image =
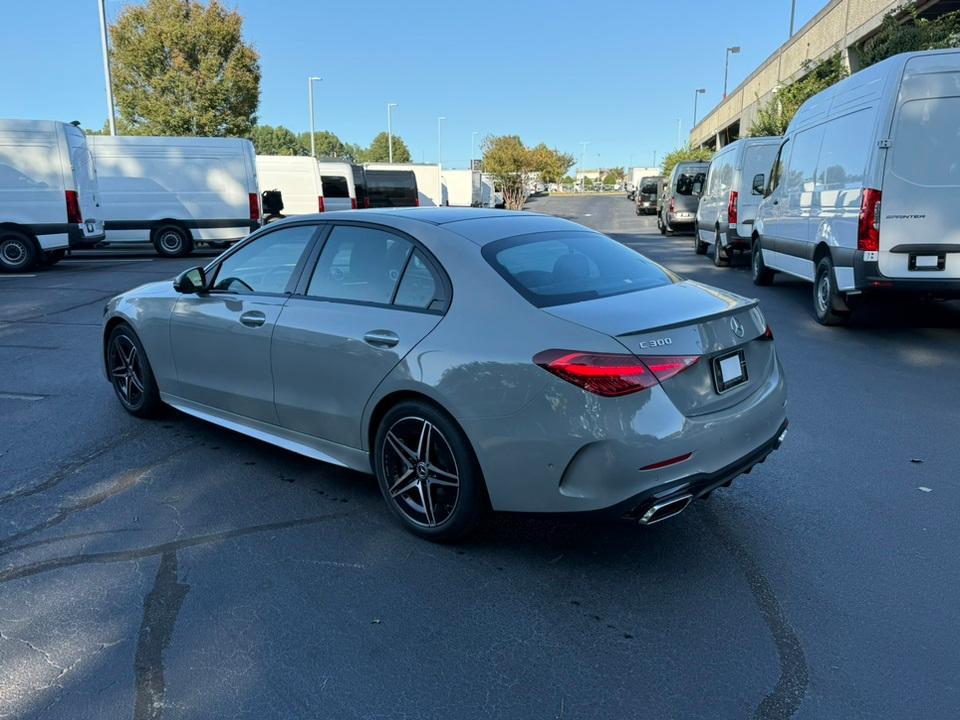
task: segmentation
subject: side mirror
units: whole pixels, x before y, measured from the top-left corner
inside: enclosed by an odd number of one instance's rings
[[[198,266],[181,272],[174,280],[173,286],[176,291],[183,294],[189,294],[198,293],[206,290],[206,277],[204,269]]]
[[[753,176],[752,187],[752,193],[756,195],[765,195],[765,176],[762,172]]]

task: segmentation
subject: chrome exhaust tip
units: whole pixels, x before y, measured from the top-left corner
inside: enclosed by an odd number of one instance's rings
[[[693,498],[693,494],[685,494],[683,495],[675,496],[658,501],[652,504],[643,514],[639,520],[640,524],[651,525],[675,516],[682,512],[689,504]]]

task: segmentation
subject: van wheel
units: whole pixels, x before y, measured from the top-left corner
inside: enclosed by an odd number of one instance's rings
[[[813,293],[815,316],[822,325],[831,326],[845,324],[849,318],[850,312],[841,294],[836,288],[832,261],[829,256],[821,259],[817,266]]]
[[[36,245],[32,239],[21,233],[13,231],[0,233],[0,270],[7,272],[24,272],[33,268],[38,260],[38,253]]]
[[[702,242],[700,239],[699,230],[699,226],[696,222],[694,225],[693,239],[694,251],[696,255],[704,255],[707,250],[707,244]]]
[[[724,267],[729,265],[730,260],[728,252],[723,249],[721,242],[721,237],[718,227],[715,230],[715,237],[713,251],[713,262],[716,267]]]
[[[640,207],[641,206],[637,205],[635,207],[635,215],[637,216],[641,216],[642,212]]]
[[[470,532],[487,511],[488,505],[481,471],[464,433],[444,412],[424,402],[413,400],[400,403],[385,414],[378,428],[374,448],[374,468],[382,494],[391,512],[406,529],[419,536],[437,542],[448,542],[458,540]]]
[[[66,254],[66,250],[64,248],[55,250],[43,252],[40,261],[42,265],[49,266],[54,265],[64,258]]]
[[[657,228],[661,235],[665,235],[666,232],[662,217],[662,214],[658,213],[657,216]]]
[[[767,286],[772,285],[775,273],[765,266],[763,259],[761,245],[758,237],[752,244],[751,255],[751,266],[753,283],[758,286]]]
[[[153,243],[158,254],[164,257],[177,258],[189,255],[193,250],[193,241],[188,232],[179,226],[170,224],[158,227],[153,234]]]

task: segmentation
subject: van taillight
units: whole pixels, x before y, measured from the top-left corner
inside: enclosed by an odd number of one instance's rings
[[[370,204],[369,197],[365,196],[363,201],[363,205],[364,209],[368,209],[370,208]]]
[[[318,212],[322,213],[325,211],[325,207],[324,198],[323,196],[318,196]]]
[[[858,250],[865,251],[879,251],[880,212],[881,204],[881,190],[865,188],[863,192],[858,227]]]
[[[357,201],[355,198],[351,198],[351,209],[356,210],[358,206],[357,205]]]
[[[250,220],[254,222],[259,222],[261,217],[259,197],[256,193],[248,193],[249,213]]]
[[[420,206],[419,195],[415,198],[415,206],[418,207]]]
[[[71,224],[81,224],[83,220],[79,204],[79,200],[77,191],[67,190],[65,194],[67,217],[67,222]]]
[[[735,225],[738,223],[738,210],[737,206],[738,198],[738,191],[730,191],[727,209],[728,220],[728,224]]]
[[[670,213],[674,213],[675,211],[675,199],[671,197],[668,207],[668,212]]]

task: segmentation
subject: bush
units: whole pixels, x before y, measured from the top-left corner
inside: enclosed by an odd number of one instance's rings
[[[661,174],[668,177],[672,170],[677,163],[687,161],[710,161],[714,155],[714,151],[707,148],[698,147],[694,148],[688,146],[669,153],[664,157],[661,169]]]
[[[866,67],[892,56],[904,52],[960,47],[960,11],[953,11],[931,20],[918,17],[916,2],[907,9],[909,14],[906,20],[901,20],[903,13],[902,8],[888,14],[875,34],[862,42],[858,48],[861,66]]]
[[[784,133],[793,117],[799,108],[806,100],[834,84],[847,75],[839,52],[828,59],[815,66],[808,63],[804,77],[780,89],[771,100],[759,108],[757,116],[750,126],[747,136],[776,136]]]

